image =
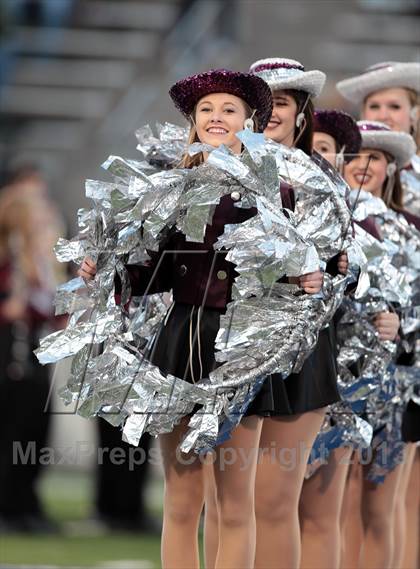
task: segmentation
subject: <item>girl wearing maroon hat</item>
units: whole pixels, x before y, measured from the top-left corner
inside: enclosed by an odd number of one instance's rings
[[[258,445],[262,423],[257,396],[252,409],[234,431],[228,442],[216,447],[213,458],[214,466],[204,465],[197,454],[182,455],[178,451],[179,444],[187,431],[188,417],[184,418],[173,431],[160,437],[165,481],[164,514],[162,545],[162,566],[168,568],[199,567],[198,528],[203,505],[205,470],[214,477],[216,509],[220,531],[215,566],[226,568],[253,568],[255,553],[254,487]],[[204,243],[186,242],[185,237],[179,233],[172,237],[168,250],[177,250],[175,261],[159,270],[157,281],[163,283],[161,290],[173,290],[174,302],[165,319],[165,323],[154,344],[150,358],[163,372],[195,382],[208,375],[215,368],[214,345],[222,314],[231,298],[231,289],[234,278],[234,265],[226,260],[224,255],[216,255],[213,245],[224,230],[225,224],[239,223],[255,215],[255,210],[235,207],[242,197],[237,191],[222,198],[214,213],[211,225],[207,225]],[[235,134],[247,127],[262,132],[271,116],[272,100],[269,87],[256,76],[223,70],[216,70],[184,79],[171,87],[170,94],[176,106],[191,123],[190,142],[200,142],[215,147],[224,144],[237,154],[241,153],[241,144]],[[133,294],[143,294],[148,283],[138,266],[132,268],[130,277]],[[199,166],[208,157],[204,150],[192,159],[186,155],[183,162],[185,167]],[[80,275],[87,279],[94,277],[96,266],[87,258],[80,269]],[[247,455],[246,466],[242,460],[223,461],[227,452]],[[316,292],[321,287],[309,286],[304,279],[302,287],[308,292]]]
[[[348,114],[343,111],[333,110],[316,110],[314,114],[313,143],[313,150],[319,153],[337,169],[343,174],[344,164],[352,160],[357,154],[360,148],[361,142],[361,136],[355,120]]]
[[[352,476],[347,491],[349,495],[347,502],[349,506],[349,532],[354,532],[357,525],[355,518],[361,510],[362,527],[360,540],[346,540],[345,557],[346,566],[360,561],[362,567],[400,567],[402,549],[399,542],[394,542],[396,504],[399,499],[405,464],[401,463],[388,472],[383,483],[379,484],[368,481],[362,482],[361,466],[356,464],[352,468]],[[360,186],[362,169],[364,171],[362,189],[382,199],[390,209],[396,212],[408,222],[420,227],[419,219],[404,210],[402,200],[403,194],[399,177],[399,171],[415,152],[415,144],[410,135],[402,132],[394,132],[384,124],[372,121],[360,121],[358,125],[362,136],[362,149],[358,157],[347,166],[345,171],[346,179],[351,187]],[[399,323],[397,314],[389,314],[387,321],[383,320],[383,327],[391,332],[391,316],[395,322],[393,329],[397,335]],[[403,353],[397,363],[409,365],[410,354]],[[394,560],[399,561],[396,566]]]
[[[298,513],[299,498],[303,482],[310,450],[323,421],[327,406],[340,399],[337,388],[337,374],[331,327],[320,331],[318,343],[314,351],[305,362],[301,371],[281,381],[275,378],[266,381],[261,396],[267,391],[265,414],[260,443],[261,449],[274,449],[284,457],[284,449],[289,450],[289,458],[281,463],[275,462],[269,452],[262,455],[257,469],[256,491],[257,543],[256,568],[294,568],[300,565],[300,533]],[[249,70],[269,83],[273,95],[273,112],[264,133],[267,137],[287,146],[299,148],[309,155],[312,153],[313,119],[313,98],[319,95],[325,81],[325,74],[318,70],[306,71],[298,61],[277,58],[256,61]],[[347,256],[341,254],[334,268],[345,274],[347,270]],[[323,281],[322,272],[313,275],[314,284]]]

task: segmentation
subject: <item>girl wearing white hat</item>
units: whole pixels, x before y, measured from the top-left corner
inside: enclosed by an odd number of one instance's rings
[[[337,89],[346,99],[355,104],[361,105],[361,115],[363,119],[383,122],[395,131],[409,133],[418,141],[419,125],[420,62],[382,62],[369,67],[362,74],[337,82]],[[403,202],[406,208],[416,215],[420,215],[420,157],[415,153],[400,172],[401,185],[404,193]],[[420,470],[420,452],[416,452],[414,445],[410,445],[405,464],[403,478],[399,492],[400,499],[397,504],[398,516],[402,522],[404,516],[401,511],[409,479],[417,478]],[[419,523],[419,504],[412,500],[407,503],[410,519],[407,523],[408,534],[401,523],[397,526],[396,541],[401,545],[406,538],[407,543],[417,544],[418,537],[413,530]],[[408,407],[403,427],[403,434],[406,441],[419,441],[420,408],[412,402]],[[405,559],[404,566],[415,565],[414,559],[416,547],[411,546],[411,561]],[[399,561],[395,558],[394,565],[398,566]],[[401,553],[403,547],[398,548]]]
[[[299,568],[301,542],[298,512],[299,498],[311,447],[324,418],[326,407],[339,399],[336,369],[330,328],[321,331],[318,343],[313,353],[306,361],[301,371],[288,377],[283,381],[272,380],[272,400],[264,420],[260,444],[260,449],[271,449],[282,456],[285,450],[289,453],[291,463],[286,465],[277,463],[269,453],[263,453],[258,463],[256,490],[257,548],[255,568]],[[286,146],[298,148],[311,156],[313,133],[313,98],[319,95],[325,82],[325,74],[318,70],[306,71],[301,63],[290,59],[273,58],[260,60],[251,65],[250,71],[262,78],[269,84],[273,93],[273,110],[271,118],[264,132],[267,137]],[[345,254],[340,256],[338,271],[345,273],[347,269],[347,258]],[[313,274],[313,280],[322,278],[321,274]]]
[[[403,193],[399,176],[399,169],[403,167],[415,152],[415,143],[409,134],[402,132],[394,132],[385,124],[372,121],[359,121],[358,125],[362,136],[362,148],[358,156],[346,166],[345,177],[350,186],[354,188],[359,187],[384,201],[388,207],[410,223],[420,229],[420,219],[404,210],[402,201]],[[383,484],[377,484],[364,480],[360,498],[360,503],[363,526],[360,545],[345,539],[346,550],[351,554],[346,556],[346,563],[351,564],[349,560],[351,556],[353,564],[359,561],[362,567],[376,567],[393,568],[401,565],[396,552],[401,551],[400,542],[394,541],[395,504],[401,499],[400,493],[403,470],[403,464],[399,464],[386,474]],[[390,314],[383,321],[384,328],[397,332],[398,328],[397,315]],[[349,500],[356,502],[355,485],[348,486]],[[361,485],[360,466],[352,469]],[[384,226],[384,236],[389,237]],[[387,440],[387,444],[395,442]],[[414,236],[416,231],[412,229]]]
[[[363,119],[382,122],[389,126],[392,130],[409,133],[415,138],[418,134],[420,79],[420,63],[412,62],[383,62],[370,67],[361,74],[344,80],[337,83],[337,89],[346,99],[355,104],[361,104],[361,115]],[[414,155],[401,173],[402,182],[406,194],[404,201],[406,207],[416,215],[420,215],[420,158]]]

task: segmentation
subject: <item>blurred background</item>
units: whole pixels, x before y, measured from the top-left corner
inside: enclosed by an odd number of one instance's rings
[[[158,567],[162,484],[158,459],[146,469],[97,465],[95,448],[119,446],[119,434],[79,418],[61,406],[55,393],[69,373],[63,364],[46,376],[35,372],[37,389],[25,385],[23,367],[32,346],[46,331],[63,326],[48,311],[55,284],[66,279],[65,269],[55,267],[45,244],[51,245],[57,235],[73,235],[76,230],[76,211],[87,204],[83,194],[85,178],[106,178],[99,165],[112,153],[136,158],[134,131],[143,124],[169,121],[182,123],[167,94],[170,85],[183,76],[219,66],[244,70],[256,59],[277,56],[298,59],[308,69],[317,68],[326,72],[329,80],[317,106],[351,110],[335,91],[335,82],[380,61],[419,61],[420,0],[0,0],[0,222],[0,299],[6,297],[7,286],[24,291],[27,299],[37,298],[37,306],[8,305],[9,322],[19,322],[29,309],[33,323],[27,330],[18,325],[3,327],[1,340],[9,349],[0,362],[3,370],[11,364],[6,358],[13,354],[9,375],[19,387],[11,392],[0,387],[3,406],[13,400],[22,418],[21,431],[16,435],[17,414],[11,414],[9,439],[34,440],[31,431],[23,433],[32,420],[42,425],[37,440],[57,452],[40,469],[34,468],[28,481],[17,469],[6,474],[6,462],[0,464],[0,566],[85,566],[133,568]],[[20,483],[33,486],[32,511],[14,510]],[[24,401],[49,392],[49,381],[53,384],[48,410],[49,419],[43,423],[43,407],[26,408]],[[12,245],[13,255],[1,257],[2,241]],[[22,256],[26,270],[18,272],[14,258]],[[152,440],[143,440],[143,449],[155,448]],[[7,491],[7,475],[16,486]],[[23,239],[14,238],[19,225]],[[69,266],[67,277],[75,270]]]

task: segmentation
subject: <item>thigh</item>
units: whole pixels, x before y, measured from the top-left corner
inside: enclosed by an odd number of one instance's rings
[[[342,447],[334,450],[330,455],[327,464],[323,465],[308,479],[304,481],[302,492],[300,499],[300,511],[305,516],[339,514],[341,507],[342,501],[352,450],[351,448]]]
[[[263,419],[255,415],[243,418],[239,426],[234,430],[230,439],[216,448],[214,452],[214,478],[216,486],[217,502],[222,502],[228,499],[234,501],[249,497],[253,498],[254,493],[256,469],[259,449],[259,442]]]
[[[325,413],[325,408],[323,408],[297,415],[264,419],[260,443],[260,454],[257,478],[257,488],[264,492],[283,492],[290,495],[293,488],[293,497],[296,499],[300,491],[303,480],[308,458],[315,438],[321,426]],[[281,481],[288,481],[288,485],[284,485]]]
[[[416,454],[417,447],[415,443],[407,443],[406,448],[405,455],[405,459],[403,463],[403,471],[401,476],[399,492],[401,493],[401,496],[405,496],[409,482],[411,473],[413,468],[414,461]]]
[[[392,470],[385,478],[384,482],[377,484],[368,480],[364,479],[363,484],[362,509],[364,518],[374,515],[386,516],[393,513],[393,510],[397,496],[397,493],[403,472],[403,462]]]
[[[170,488],[171,491],[203,495],[204,491],[203,471],[201,457],[194,452],[188,453],[183,453],[179,450],[179,446],[188,428],[189,417],[186,417],[174,428],[172,432],[160,435],[159,439],[161,451],[166,491]]]

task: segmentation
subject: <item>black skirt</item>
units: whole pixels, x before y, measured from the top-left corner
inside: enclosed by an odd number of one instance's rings
[[[329,327],[321,331],[315,349],[305,362],[300,372],[292,374],[283,380],[278,374],[274,374],[267,378],[259,394],[249,408],[249,413],[254,413],[266,416],[281,416],[299,414],[327,406],[340,400],[337,384],[337,374],[334,326],[332,322]]]
[[[215,360],[215,341],[220,325],[221,310],[210,308],[203,308],[179,303],[175,303],[170,310],[156,338],[151,351],[150,360],[165,374],[172,374],[190,383],[205,377],[219,365]],[[284,380],[277,375],[270,376],[265,382],[246,413],[246,415],[270,416],[295,414],[323,407],[340,399],[337,388],[337,375],[331,327],[320,332],[319,340],[314,352],[305,363],[300,373],[293,374]]]
[[[205,308],[179,303],[175,303],[169,310],[151,349],[150,359],[153,364],[157,365],[163,374],[171,374],[190,383],[198,382],[200,378],[208,377],[209,373],[218,366],[214,356],[215,350],[215,341],[220,325],[220,319],[221,311],[213,308]]]
[[[406,409],[403,415],[402,428],[402,440],[405,442],[418,442],[420,439],[420,406],[411,400],[408,404]]]

